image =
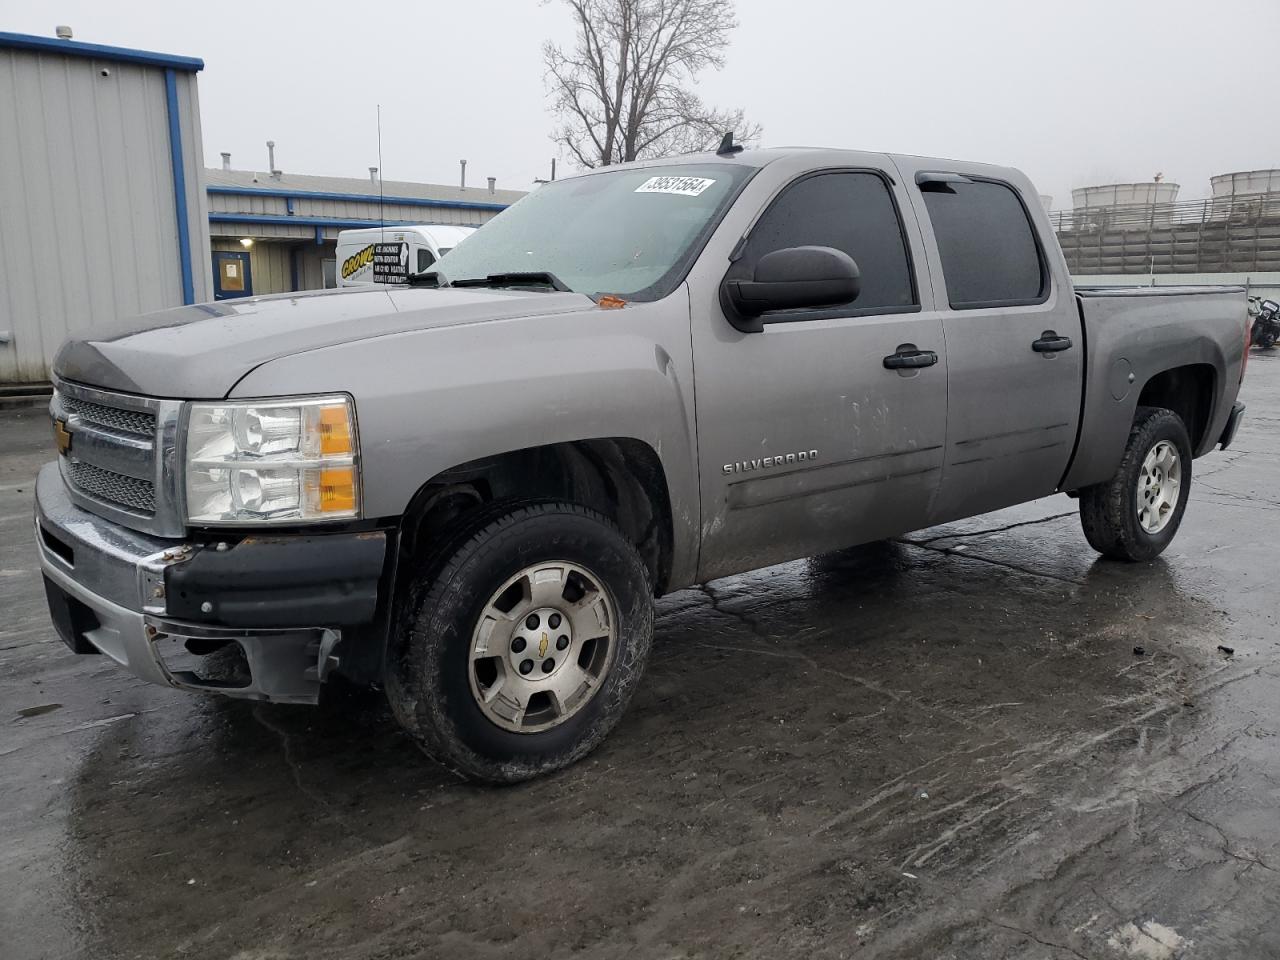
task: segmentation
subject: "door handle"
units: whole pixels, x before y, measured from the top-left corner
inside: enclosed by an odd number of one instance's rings
[[[1054,353],[1069,349],[1074,345],[1069,337],[1057,335],[1055,331],[1047,330],[1042,333],[1041,337],[1032,343],[1032,350],[1041,353]]]
[[[938,363],[938,355],[935,351],[911,349],[900,349],[896,353],[883,358],[883,366],[887,369],[911,369],[928,367]]]

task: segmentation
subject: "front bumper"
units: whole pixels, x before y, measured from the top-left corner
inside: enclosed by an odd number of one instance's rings
[[[259,700],[314,704],[326,675],[341,665],[343,633],[359,634],[361,627],[375,619],[387,550],[385,532],[245,539],[219,546],[157,538],[125,528],[76,506],[68,495],[56,463],[42,468],[36,483],[36,541],[54,625],[63,641],[75,652],[102,652],[144,681],[178,688]],[[206,654],[235,644],[244,655],[236,678],[214,677],[200,669]]]

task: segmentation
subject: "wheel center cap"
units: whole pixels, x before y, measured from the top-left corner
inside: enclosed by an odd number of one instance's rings
[[[546,607],[533,610],[513,630],[508,657],[514,675],[531,682],[540,681],[554,674],[570,654],[573,638],[571,625],[567,616],[557,608]]]

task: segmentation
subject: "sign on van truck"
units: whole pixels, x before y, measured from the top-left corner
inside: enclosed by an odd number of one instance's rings
[[[446,225],[404,225],[391,229],[376,227],[347,230],[339,232],[336,248],[338,286],[374,284],[402,285],[407,283],[409,276],[431,269],[437,260],[473,232],[475,228]]]
[[[368,243],[343,260],[341,267],[341,278],[347,282],[371,281],[375,283],[396,284],[407,283],[409,272],[409,243],[402,241]]]
[[[375,283],[402,284],[408,283],[409,269],[409,246],[406,242],[374,243],[373,262],[373,275]]]
[[[371,279],[374,253],[374,244],[370,243],[344,259],[341,265],[340,275],[343,281],[351,282]]]

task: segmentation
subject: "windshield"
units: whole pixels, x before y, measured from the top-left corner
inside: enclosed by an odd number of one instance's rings
[[[677,285],[722,214],[754,169],[743,165],[710,163],[621,169],[545,184],[513,205],[443,257],[433,268],[447,282],[478,279],[497,274],[550,272],[571,290],[595,297],[610,294],[631,300],[651,300],[663,297]]]

